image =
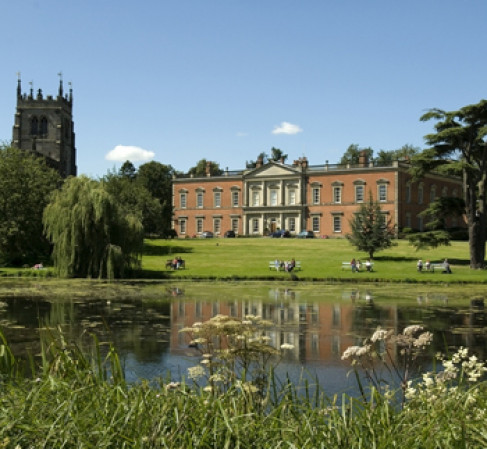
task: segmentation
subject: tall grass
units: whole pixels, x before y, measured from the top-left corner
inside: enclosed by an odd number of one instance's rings
[[[54,333],[45,342],[40,367],[32,377],[23,377],[12,367],[16,364],[6,342],[2,339],[2,369],[0,419],[0,447],[25,448],[308,448],[483,448],[487,446],[487,432],[484,424],[487,393],[484,383],[459,388],[458,383],[441,392],[438,381],[431,390],[425,383],[416,385],[417,393],[403,410],[387,400],[363,400],[345,396],[328,398],[323,392],[314,395],[298,394],[297,387],[289,383],[280,385],[272,380],[266,396],[258,399],[252,393],[231,388],[218,395],[185,385],[167,382],[161,379],[154,385],[144,381],[130,386],[124,381],[117,355],[110,347],[99,347],[89,356]],[[370,395],[381,394],[372,388]]]

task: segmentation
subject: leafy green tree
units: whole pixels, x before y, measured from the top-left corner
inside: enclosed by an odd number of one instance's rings
[[[288,155],[283,153],[280,149],[273,147],[271,149],[271,153],[270,160],[275,161],[281,161],[281,159],[284,163],[288,157]]]
[[[404,145],[404,146],[396,150],[387,151],[383,150],[379,151],[376,158],[374,159],[374,163],[379,166],[384,166],[391,165],[393,161],[397,161],[398,160],[403,161],[407,161],[412,159],[416,155],[420,152],[420,149],[411,145]]]
[[[119,170],[119,175],[126,178],[130,180],[134,180],[136,178],[137,172],[135,167],[131,161],[127,160],[122,165]]]
[[[368,253],[370,258],[373,258],[374,254],[379,251],[390,247],[394,245],[393,239],[394,231],[391,225],[391,219],[387,220],[385,214],[383,213],[379,203],[373,200],[370,194],[369,201],[362,204],[352,220],[350,220],[351,232],[347,237],[351,244],[359,250]]]
[[[153,197],[149,191],[139,181],[138,175],[134,181],[124,176],[108,174],[104,179],[106,189],[110,195],[114,197],[118,205],[125,214],[130,214],[138,217],[143,226],[145,234],[159,234],[161,227],[162,215],[162,208],[158,199]]]
[[[210,175],[215,176],[222,175],[224,171],[220,168],[218,163],[212,162],[205,159],[201,159],[195,166],[189,169],[188,174],[197,177],[206,176],[207,163],[209,166]]]
[[[448,232],[444,230],[432,230],[408,235],[408,242],[418,250],[430,248],[435,248],[442,245],[445,246],[450,246],[450,236]]]
[[[50,247],[48,240],[43,235],[42,217],[44,208],[49,200],[49,194],[59,186],[61,179],[57,172],[47,166],[44,159],[35,155],[7,146],[1,146],[0,151],[0,261],[7,264],[19,266],[25,264],[29,264],[49,259]]]
[[[426,143],[429,147],[413,158],[413,165],[412,172],[415,178],[421,178],[425,173],[444,168],[461,173],[463,181],[463,192],[465,204],[465,212],[469,233],[470,261],[470,267],[478,269],[484,267],[486,237],[487,167],[487,100],[482,100],[478,103],[466,106],[456,111],[446,111],[439,109],[431,109],[421,117],[421,121],[436,120],[435,132],[425,136]]]
[[[259,153],[256,159],[256,161],[251,160],[247,162],[246,163],[246,168],[250,168],[248,169],[255,168],[257,165],[257,161],[262,161],[263,164],[267,163],[268,159],[269,161],[269,157],[266,152],[263,152]]]
[[[346,165],[348,164],[353,165],[359,164],[360,155],[363,151],[367,159],[367,160],[371,161],[373,158],[373,149],[369,147],[370,148],[362,148],[361,150],[357,144],[351,144],[343,155],[339,163],[342,165]]]
[[[105,182],[93,180],[85,176],[67,179],[61,190],[55,192],[45,210],[43,220],[46,233],[54,246],[53,253],[54,264],[59,275],[65,277],[114,278],[124,277],[129,269],[139,267],[143,241],[143,228],[139,217],[125,213],[116,200],[108,191]]]
[[[170,165],[162,164],[158,162],[152,161],[139,167],[137,178],[137,182],[143,186],[159,201],[161,209],[161,215],[158,224],[157,229],[161,231],[163,235],[168,235],[171,228],[173,210],[172,203],[172,177],[178,174],[175,169]],[[149,228],[149,232],[152,232]]]
[[[451,237],[446,228],[446,218],[452,216],[461,217],[465,209],[465,204],[463,199],[454,197],[440,197],[428,205],[430,206],[419,214],[426,219],[426,227],[429,231],[410,234],[408,237],[409,243],[417,248],[417,250],[430,247],[435,248],[441,245],[449,245]]]

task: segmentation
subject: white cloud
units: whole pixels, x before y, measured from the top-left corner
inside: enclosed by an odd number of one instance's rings
[[[155,155],[155,153],[151,151],[145,150],[139,147],[133,146],[117,145],[114,149],[107,153],[105,157],[106,160],[113,161],[124,162],[128,160],[132,162],[149,161],[153,159]]]
[[[279,126],[275,126],[274,131],[273,129],[272,134],[286,134],[291,135],[296,134],[303,131],[298,125],[295,125],[288,122],[282,122]]]
[[[248,136],[248,133],[244,132],[237,132],[236,136],[239,137],[244,137]]]

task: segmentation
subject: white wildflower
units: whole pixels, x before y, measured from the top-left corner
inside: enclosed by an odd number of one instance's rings
[[[205,371],[203,367],[200,365],[199,365],[192,367],[188,368],[188,375],[190,379],[197,380],[197,379],[202,377],[205,375]]]
[[[344,360],[355,357],[357,354],[357,352],[362,348],[359,346],[349,346],[344,352],[341,358],[343,360]]]
[[[374,333],[371,338],[372,343],[373,342],[385,340],[385,337],[386,339],[388,333],[386,330],[378,328]]]
[[[294,345],[288,344],[289,343],[285,343],[281,345],[280,348],[284,350],[290,350],[294,349]]]
[[[424,329],[423,326],[419,325],[410,325],[403,330],[403,335],[408,336],[413,336]]]

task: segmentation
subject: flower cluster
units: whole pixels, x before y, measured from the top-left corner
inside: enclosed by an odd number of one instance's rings
[[[487,369],[484,363],[480,362],[475,355],[470,355],[466,348],[461,347],[450,359],[438,353],[437,357],[441,364],[442,370],[435,372],[425,372],[420,381],[415,382],[411,381],[408,382],[405,394],[407,401],[407,410],[413,411],[426,406],[430,409],[437,406],[442,409],[450,407],[456,409],[465,408],[466,414],[472,422],[485,423],[486,414],[483,405],[483,395],[480,381],[484,379]]]
[[[259,316],[247,315],[242,319],[221,315],[217,315],[209,320],[195,323],[190,328],[185,328],[180,331],[189,334],[190,340],[190,346],[198,349],[202,357],[198,365],[188,369],[188,377],[196,382],[201,379],[206,379],[207,384],[204,390],[214,393],[218,391],[224,391],[233,385],[245,392],[262,391],[265,387],[269,364],[278,364],[282,351],[294,349],[292,345],[285,343],[278,350],[271,345],[271,339],[266,333],[267,329],[273,326],[272,322],[264,320]]]
[[[431,344],[433,336],[431,332],[426,332],[422,326],[413,325],[407,327],[400,333],[395,335],[393,331],[379,328],[375,331],[370,338],[365,339],[363,345],[347,347],[342,356],[342,360],[349,360],[354,368],[362,394],[364,395],[364,390],[361,384],[357,371],[359,369],[373,388],[380,392],[385,393],[391,383],[402,386],[404,399],[404,392],[407,387],[410,376],[419,368],[417,364],[419,354]],[[394,347],[398,348],[401,357],[396,357]]]

